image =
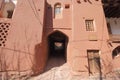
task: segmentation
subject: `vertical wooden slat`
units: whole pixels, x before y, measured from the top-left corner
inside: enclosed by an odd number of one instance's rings
[[[101,70],[100,69],[100,63],[99,50],[91,50],[89,51],[88,52],[88,57],[89,69],[90,75],[94,75],[95,73],[99,73],[99,75]]]

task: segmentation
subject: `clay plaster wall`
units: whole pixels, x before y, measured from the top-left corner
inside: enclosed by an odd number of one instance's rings
[[[45,43],[46,46],[47,44],[47,36],[56,30],[58,30],[62,32],[68,36],[69,40],[67,48],[67,62],[73,71],[73,74],[82,75],[84,76],[84,74],[89,75],[88,68],[89,67],[88,65],[87,50],[100,50],[100,55],[102,68],[102,72],[105,73],[109,71],[108,67],[112,59],[111,52],[108,46],[107,40],[109,39],[106,23],[106,22],[103,10],[102,4],[100,0],[98,1],[92,0],[91,3],[87,2],[85,2],[81,0],[81,3],[77,3],[77,1],[76,0],[72,1],[68,0],[64,1],[55,0],[57,1],[51,0],[47,0],[46,13],[46,23],[44,29],[44,35],[47,35],[44,37]],[[54,16],[54,5],[57,3],[61,3],[62,9],[62,18],[58,19],[57,20]],[[86,27],[85,22],[86,19],[93,19],[94,21],[95,27],[95,31],[91,32],[90,31],[86,31]],[[65,9],[65,5],[69,3],[70,7],[69,9]],[[108,60],[106,59],[109,58]],[[46,49],[47,51],[47,48]]]
[[[88,65],[87,50],[99,50],[101,60],[100,58],[100,60],[102,68],[101,68],[102,73],[106,73],[111,70],[111,65],[108,69],[108,67],[111,63],[112,58],[111,54],[111,50],[107,42],[109,38],[108,32],[107,29],[106,22],[105,18],[101,1],[96,1],[94,0],[90,2],[92,3],[86,2],[85,2],[81,0],[81,3],[77,3],[77,1],[76,0],[72,1],[68,0],[67,1],[63,1],[55,0],[57,1],[51,0],[47,0],[46,13],[45,23],[46,22],[44,29],[44,37],[45,45],[47,45],[47,37],[53,32],[57,30],[61,31],[62,32],[68,36],[69,40],[67,48],[67,62],[73,71],[72,73],[75,74],[83,75],[84,77],[84,74],[89,75],[88,68],[89,67]],[[61,3],[62,9],[62,18],[58,19],[57,20],[54,16],[54,5],[57,3]],[[93,19],[94,21],[95,27],[95,31],[91,32],[90,31],[86,31],[86,27],[85,22],[86,19]],[[69,4],[70,6],[70,8],[69,9],[65,9],[65,4]],[[44,47],[45,51],[47,51],[47,47]]]
[[[27,70],[32,70],[36,73],[41,72],[44,70],[47,60],[48,54],[48,36],[52,33],[57,30],[60,31],[68,37],[67,55],[67,62],[71,68],[73,74],[82,75],[84,76],[89,75],[88,69],[88,65],[87,50],[100,50],[99,55],[100,53],[101,70],[105,74],[111,70],[111,64],[112,58],[111,54],[112,50],[110,46],[107,41],[109,40],[109,37],[107,29],[106,22],[101,2],[100,0],[99,1],[91,0],[93,2],[84,2],[84,0],[81,0],[81,3],[77,3],[77,1],[75,0],[47,0],[46,5],[44,0],[34,0],[34,2],[31,0],[18,0],[12,19],[10,20],[11,26],[10,31],[9,29],[9,34],[7,38],[6,46],[0,49],[1,53],[5,53],[0,55],[4,56],[3,61],[5,61],[6,66],[5,70],[18,70],[22,71]],[[61,3],[62,9],[62,18],[60,19],[55,19],[54,14],[54,5],[57,3]],[[91,32],[90,31],[86,31],[85,20],[88,19],[93,19],[94,21],[95,27],[95,31]],[[70,5],[69,9],[65,9],[65,8],[66,3]]]
[[[37,73],[36,71],[40,72],[45,64],[43,63],[44,60],[41,55],[40,57],[41,52],[40,52],[42,48],[41,49],[42,34],[44,19],[44,11],[45,1],[43,0],[34,0],[34,2],[31,1],[33,0],[18,0],[18,2],[15,9],[13,16],[11,20],[11,26],[9,31],[9,35],[7,37],[6,46],[1,48],[0,50],[2,53],[2,54],[0,55],[4,56],[3,63],[6,67],[5,66],[5,70],[16,71],[27,71],[32,70],[36,72]],[[2,55],[3,53],[5,54],[3,55]],[[42,62],[40,62],[41,60]],[[39,5],[40,4],[42,5]]]
[[[106,51],[109,50],[107,46],[107,42],[106,44],[107,39],[109,39],[107,30],[105,18],[102,6],[101,1],[97,1],[93,0],[92,3],[81,1],[81,3],[80,4],[75,1],[73,1],[72,10],[72,40],[70,44],[71,47],[69,53],[69,60],[72,65],[72,69],[76,71],[80,72],[80,74],[84,73],[89,74],[88,71],[88,67],[89,67],[88,65],[87,50],[100,50],[100,57],[101,55],[102,57],[103,53],[108,54],[104,52]],[[86,19],[93,19],[94,21],[95,27],[95,31],[91,32],[90,31],[86,31],[86,27],[85,22]],[[105,57],[104,55],[103,57],[101,58]],[[95,39],[96,41],[93,40]],[[77,62],[79,63],[76,63]]]
[[[112,57],[113,51],[113,50],[119,46],[120,46],[119,42],[117,43],[118,42],[115,43],[114,41],[119,41],[120,37],[119,39],[120,35],[119,36],[120,32],[119,34],[120,30],[120,22],[119,24],[120,20],[119,18],[106,18],[107,23],[111,24],[110,25],[109,28],[110,26],[111,33],[109,34],[110,38],[111,41],[109,42],[111,45],[112,46],[109,45],[110,50],[111,52],[110,53]],[[111,64],[112,62],[113,71],[118,71],[120,69],[120,65],[118,63],[120,59],[119,53],[118,56],[116,56],[113,60],[112,58]]]
[[[48,36],[54,32],[55,31],[59,31],[66,35],[68,37],[68,41],[67,52],[69,51],[69,44],[72,39],[72,35],[71,37],[72,33],[72,4],[71,0],[55,0],[57,1],[53,0],[47,0],[46,4],[47,2],[46,9],[46,13],[45,24],[43,32],[44,30],[43,34],[44,32],[44,41],[46,46],[48,45]],[[55,17],[54,10],[54,5],[58,3],[62,4],[61,5],[62,11],[62,17],[60,19],[56,19]],[[67,3],[70,7],[67,9],[66,10],[65,6]],[[48,50],[47,46],[45,49],[47,49],[44,51],[47,51],[49,51]],[[68,60],[68,56],[66,56],[67,58]],[[47,52],[47,56],[48,54],[48,52]]]

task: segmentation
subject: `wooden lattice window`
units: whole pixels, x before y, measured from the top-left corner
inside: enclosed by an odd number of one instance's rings
[[[85,20],[86,27],[86,31],[94,31],[95,30],[94,27],[94,23],[93,22],[95,21],[91,20]]]
[[[10,25],[10,23],[6,23],[2,22],[0,24],[0,46],[3,47],[5,46],[5,42],[6,42],[9,29]]]

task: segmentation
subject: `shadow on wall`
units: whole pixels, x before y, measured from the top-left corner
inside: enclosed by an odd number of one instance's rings
[[[68,37],[68,36],[61,32],[57,30],[54,31],[50,34],[49,35],[47,39],[48,45],[47,43],[48,47],[48,57],[47,64],[45,70],[47,71],[55,67],[58,67],[62,65],[66,62],[67,52]]]
[[[33,69],[34,75],[38,74],[43,71],[42,65],[43,66],[42,62],[43,64],[42,60],[43,62],[42,57],[42,44],[37,44],[35,47],[35,52],[34,61],[32,69]]]
[[[58,30],[54,30],[53,27],[53,10],[51,10],[55,8],[52,8],[50,4],[46,3],[45,8],[45,13],[43,26],[42,39],[41,43],[40,43],[36,45],[35,46],[34,63],[32,69],[34,73],[33,75],[37,75],[45,71],[47,71],[55,67],[57,67],[63,65],[66,61],[65,62],[66,58],[67,48],[68,40],[68,36],[62,32]],[[62,52],[62,57],[60,57],[60,56]],[[50,33],[51,33],[50,35],[49,33]],[[48,37],[48,33],[49,35]],[[52,55],[52,59],[51,57]],[[63,46],[60,46],[61,45]]]
[[[44,18],[44,22],[42,36],[42,42],[39,44],[35,45],[35,52],[34,59],[34,63],[32,68],[34,73],[33,75],[37,75],[45,71],[47,71],[55,67],[61,66],[62,65],[66,62],[64,57],[66,57],[67,50],[68,36],[63,33],[62,32],[58,30],[54,31],[53,26],[53,10],[51,10],[55,8],[52,8],[50,4],[46,3],[45,14]],[[65,53],[63,54],[62,55],[62,59],[60,56],[61,54],[59,53]],[[54,43],[56,43],[57,44],[55,48]],[[51,33],[48,37],[49,32],[51,32]],[[58,46],[61,45],[62,45],[62,47]],[[54,55],[58,54],[57,55],[57,56]],[[49,37],[50,39],[47,38]],[[52,46],[52,50],[51,48]],[[51,57],[52,55],[52,59]]]
[[[44,28],[48,27],[47,28],[51,28],[52,29],[53,28],[53,14],[55,14],[53,13],[53,9],[52,6],[50,4],[46,3],[46,12],[45,13],[47,14],[45,15],[45,25],[44,26],[46,26]],[[45,29],[44,29],[45,30]]]
[[[45,9],[44,22],[42,26],[43,26],[42,39],[41,43],[40,43],[36,45],[35,46],[34,51],[35,49],[34,62],[32,68],[32,69],[34,73],[33,75],[37,75],[43,72],[44,72],[45,67],[47,58],[48,57],[47,52],[47,42],[46,41],[47,39],[46,34],[47,36],[46,32],[47,34],[46,29],[47,27],[51,28],[48,30],[53,31],[52,26],[53,28],[53,18],[52,13],[53,15],[52,10],[52,8],[50,4],[46,3],[45,4]]]

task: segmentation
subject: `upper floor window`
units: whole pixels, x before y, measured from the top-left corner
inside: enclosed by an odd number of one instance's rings
[[[85,20],[86,27],[86,31],[94,31],[95,30],[94,27],[94,21],[92,20]]]
[[[1,18],[12,18],[13,13],[15,8],[15,6],[17,2],[17,0],[3,0],[0,12],[1,12]]]
[[[70,7],[70,5],[69,4],[65,4],[65,9],[69,9]]]
[[[61,18],[62,16],[62,10],[61,5],[62,4],[58,3],[56,5],[55,3],[54,10],[55,18]]]

